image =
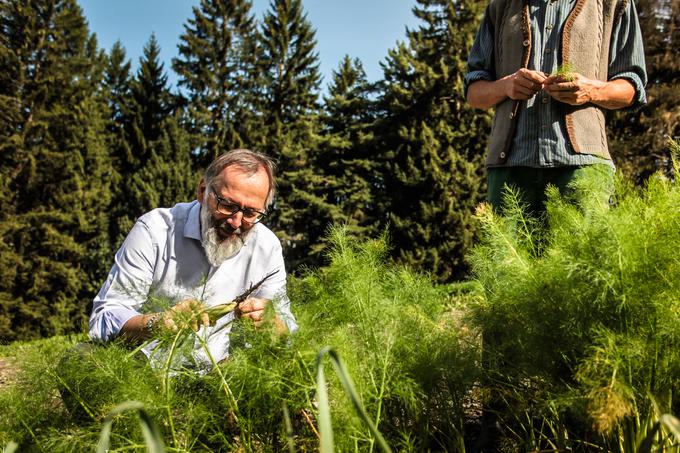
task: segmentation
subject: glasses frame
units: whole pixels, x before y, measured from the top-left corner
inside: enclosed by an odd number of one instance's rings
[[[263,218],[267,217],[267,213],[250,208],[242,208],[239,204],[229,201],[219,195],[214,187],[210,186],[210,190],[214,196],[217,203],[216,210],[222,214],[231,217],[235,215],[239,212],[243,212],[242,222],[252,225],[260,222]],[[251,211],[257,213],[258,217],[253,221],[246,219],[246,211]],[[227,205],[237,208],[234,210],[225,209]]]

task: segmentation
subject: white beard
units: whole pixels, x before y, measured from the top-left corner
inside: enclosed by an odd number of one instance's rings
[[[214,267],[218,267],[226,260],[234,256],[240,251],[244,244],[245,239],[249,231],[244,232],[239,228],[234,236],[223,240],[219,235],[217,231],[218,226],[214,224],[205,203],[201,206],[200,214],[202,243],[206,256],[210,264]]]

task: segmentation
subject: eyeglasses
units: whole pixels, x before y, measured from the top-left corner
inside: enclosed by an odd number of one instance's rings
[[[216,211],[224,215],[232,216],[239,212],[239,211],[243,213],[243,221],[249,224],[253,224],[257,223],[266,217],[266,213],[261,212],[250,208],[243,208],[238,204],[230,201],[220,196],[212,186],[210,188],[217,202],[217,206]]]

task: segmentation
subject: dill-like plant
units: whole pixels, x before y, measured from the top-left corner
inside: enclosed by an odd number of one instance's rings
[[[575,80],[574,74],[576,71],[575,67],[571,63],[566,63],[559,66],[551,75],[559,77],[568,82]]]
[[[526,217],[513,194],[508,194],[511,207],[503,218],[486,208],[480,210],[479,216],[483,229],[481,242],[470,257],[475,275],[487,297],[473,309],[473,316],[480,327],[493,341],[486,345],[488,382],[497,383],[495,390],[508,401],[507,416],[513,411],[527,411],[541,423],[556,418],[547,409],[557,407],[557,415],[567,420],[574,448],[590,442],[608,449],[617,445],[618,436],[623,436],[630,417],[648,417],[654,404],[661,408],[661,413],[678,413],[680,406],[680,291],[678,248],[680,241],[680,184],[659,174],[651,178],[645,188],[637,188],[619,176],[616,181],[615,195],[609,204],[606,184],[596,171],[573,184],[574,195],[565,200],[554,188],[549,191],[546,220],[542,222]]]
[[[23,387],[0,393],[0,403],[5,397],[22,417],[0,418],[0,442],[16,441],[23,450],[76,451],[91,449],[97,444],[102,423],[118,403],[132,400],[140,402],[162,432],[165,447],[173,451],[258,451],[285,450],[291,438],[300,451],[319,449],[315,363],[318,352],[328,345],[342,357],[368,416],[393,449],[399,451],[445,450],[462,452],[466,403],[478,373],[478,342],[473,329],[464,327],[460,312],[475,295],[467,290],[452,298],[447,287],[435,286],[428,277],[388,263],[386,237],[361,243],[351,242],[341,227],[330,232],[329,265],[289,281],[289,292],[300,329],[294,336],[282,336],[269,327],[256,328],[245,319],[233,323],[230,358],[203,376],[189,370],[154,369],[136,359],[133,351],[118,344],[92,347],[57,366],[53,360],[73,344],[60,344],[60,351],[52,354],[51,362],[39,352],[23,366],[32,374]],[[373,433],[359,417],[334,373],[327,375],[327,384],[336,450],[375,450]],[[143,449],[144,439],[135,413],[121,413],[112,420],[111,449]],[[180,332],[176,343],[194,344],[192,331]],[[41,391],[22,401],[20,393],[30,391],[35,382],[41,382]],[[59,396],[66,385],[70,390],[65,395],[68,402]],[[168,367],[174,367],[175,361],[167,360]],[[170,335],[163,342],[175,342]]]

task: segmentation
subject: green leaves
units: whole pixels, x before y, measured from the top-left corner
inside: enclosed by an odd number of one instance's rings
[[[137,411],[139,418],[140,427],[141,427],[145,442],[146,451],[152,453],[161,453],[165,452],[164,443],[160,432],[156,424],[145,409],[142,403],[135,401],[126,401],[118,405],[111,410],[104,420],[96,450],[97,453],[107,453],[109,450],[110,439],[114,418],[118,415],[130,411]]]
[[[677,386],[675,377],[680,366],[678,315],[680,307],[680,283],[666,276],[677,274],[677,244],[680,240],[680,212],[672,206],[680,206],[680,185],[657,173],[644,188],[635,188],[620,176],[616,182],[616,191],[611,204],[602,198],[603,180],[595,168],[573,184],[574,197],[562,198],[556,189],[550,190],[546,218],[532,219],[524,214],[512,193],[507,194],[509,208],[502,217],[486,208],[479,211],[482,227],[481,244],[475,248],[471,259],[476,278],[484,288],[487,299],[472,311],[489,340],[485,347],[490,375],[498,376],[500,391],[516,395],[510,406],[533,405],[532,397],[560,401],[563,413],[578,414],[600,435],[614,439],[619,429],[628,434],[647,431],[628,424],[632,417],[643,419],[654,413],[653,404],[659,404],[661,413],[677,406],[677,398],[666,399]],[[521,388],[526,380],[536,380],[535,393],[522,397],[511,389]]]
[[[326,380],[322,361],[325,356],[329,357],[336,373],[346,393],[357,413],[370,429],[379,447],[383,452],[387,453],[392,452],[385,440],[375,425],[366,412],[358,394],[342,360],[335,350],[329,347],[325,347],[318,353],[316,362],[317,374],[317,395],[319,407],[319,428],[321,436],[321,442],[320,451],[323,453],[332,453],[334,449],[333,436]]]

